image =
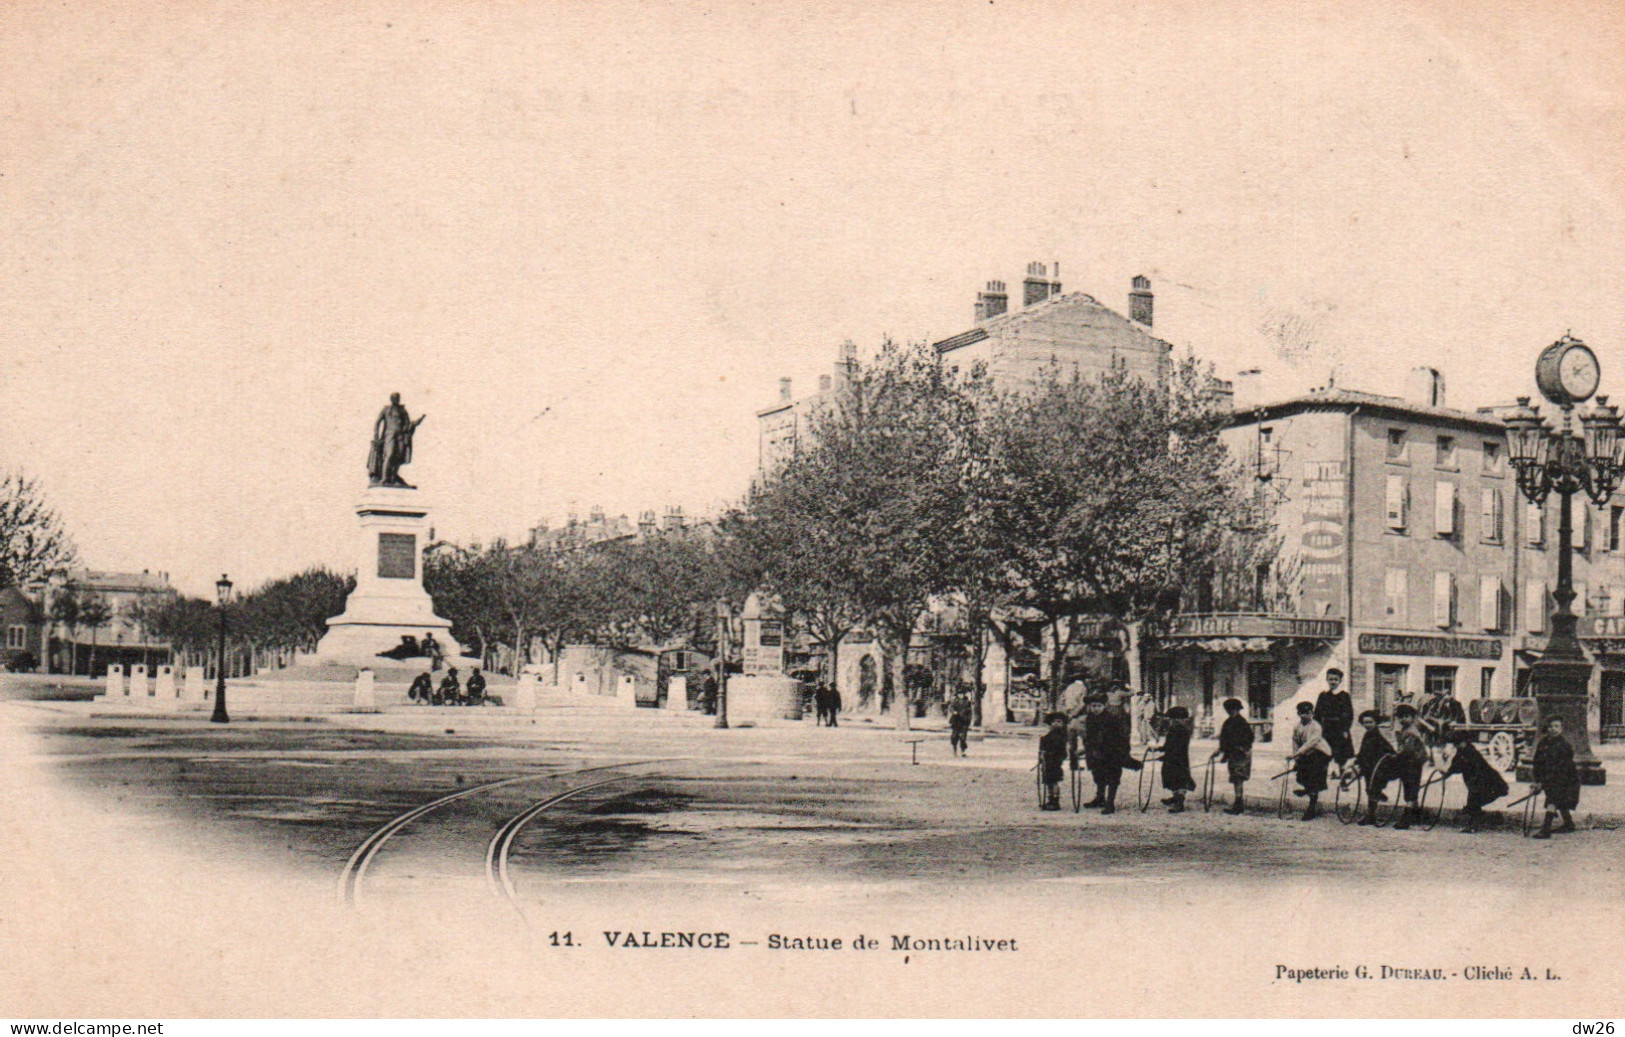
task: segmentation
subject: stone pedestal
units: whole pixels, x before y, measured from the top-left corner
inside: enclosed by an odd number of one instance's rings
[[[186,667],[182,691],[182,702],[191,707],[201,706],[207,700],[207,687],[205,681],[205,672],[204,667]]]
[[[539,680],[536,673],[527,670],[521,673],[517,681],[513,697],[512,707],[522,711],[531,712],[536,711],[537,705]]]
[[[672,711],[684,712],[688,711],[688,702],[686,682],[686,676],[676,675],[668,679],[667,695],[665,704],[665,708]]]
[[[378,664],[380,655],[401,646],[405,637],[419,642],[430,632],[452,666],[463,651],[450,634],[450,622],[436,615],[430,597],[422,585],[422,553],[429,535],[429,507],[419,490],[376,486],[365,491],[354,507],[358,525],[357,584],[347,599],[345,613],[327,620],[328,630],[310,661],[316,664],[367,667]]]
[[[360,711],[373,712],[377,710],[375,690],[374,673],[371,669],[363,668],[358,673],[355,683],[353,706]]]
[[[616,705],[624,708],[633,709],[637,708],[636,687],[636,678],[630,674],[621,674],[617,679],[615,691],[615,697]]]
[[[146,666],[142,664],[136,664],[131,667],[129,675],[128,698],[131,705],[145,707],[151,705],[151,699]]]
[[[156,670],[153,705],[160,710],[175,711],[180,707],[173,667],[169,665],[163,665]]]
[[[103,699],[112,702],[116,702],[125,698],[125,676],[123,666],[118,664],[108,666],[105,678]]]

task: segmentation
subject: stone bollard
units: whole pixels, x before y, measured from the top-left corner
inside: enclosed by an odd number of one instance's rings
[[[523,671],[520,675],[516,684],[512,705],[521,711],[532,712],[536,710],[537,706],[538,676],[534,671]]]
[[[671,711],[684,712],[688,710],[686,676],[678,675],[669,678],[665,708]]]
[[[185,668],[182,699],[188,708],[201,707],[208,697],[203,667],[194,666]]]
[[[131,705],[145,707],[151,705],[151,699],[147,676],[147,667],[143,664],[134,664],[130,670],[128,689],[128,698]]]
[[[158,709],[168,711],[175,711],[181,706],[178,698],[173,667],[169,665],[162,665],[156,669],[155,690],[153,705]]]
[[[374,681],[374,672],[369,668],[362,668],[358,673],[355,684],[354,701],[354,708],[359,711],[370,712],[377,712]]]
[[[629,674],[622,674],[618,680],[616,688],[616,704],[621,707],[635,709],[637,705],[636,692],[636,678]]]
[[[105,679],[103,699],[112,702],[117,702],[125,697],[124,669],[122,665],[113,664],[108,666]]]

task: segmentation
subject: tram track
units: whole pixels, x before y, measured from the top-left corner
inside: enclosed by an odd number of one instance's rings
[[[397,816],[370,834],[352,853],[341,872],[336,893],[340,906],[355,907],[360,903],[363,880],[384,846],[395,836],[418,820],[456,802],[501,788],[617,769],[667,762],[679,757],[627,761],[514,777],[470,787],[427,802]],[[628,775],[567,789],[539,801],[507,822],[487,846],[486,859],[488,878],[497,893],[505,890],[511,902],[513,896],[511,881],[507,878],[506,855],[515,837],[535,817],[553,805],[592,789],[633,779],[637,775]]]

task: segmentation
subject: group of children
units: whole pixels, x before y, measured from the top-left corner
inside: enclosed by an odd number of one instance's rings
[[[487,704],[502,705],[501,698],[487,694],[486,680],[478,667],[473,667],[465,690],[459,681],[457,667],[450,667],[437,686],[434,682],[431,670],[421,673],[414,679],[407,692],[409,700],[421,705],[445,705],[474,706]]]
[[[1365,780],[1369,805],[1359,825],[1376,825],[1379,805],[1387,801],[1389,787],[1397,779],[1406,808],[1393,827],[1406,830],[1422,816],[1419,803],[1424,767],[1436,751],[1445,775],[1460,775],[1467,789],[1463,833],[1478,832],[1486,806],[1509,793],[1507,782],[1477,749],[1470,733],[1458,730],[1460,703],[1448,700],[1455,710],[1431,701],[1422,711],[1405,702],[1394,709],[1394,741],[1380,729],[1384,718],[1371,709],[1358,714],[1363,735],[1356,752],[1347,721],[1354,719],[1338,673],[1316,703],[1300,702],[1288,757],[1297,785],[1294,792],[1308,801],[1302,820],[1314,820],[1333,763],[1338,767],[1338,781]],[[1060,810],[1060,787],[1068,760],[1078,770],[1080,757],[1094,780],[1095,796],[1087,805],[1112,814],[1123,769],[1143,766],[1130,752],[1128,716],[1106,708],[1106,696],[1090,695],[1079,718],[1059,712],[1048,714],[1049,730],[1039,741],[1039,765],[1045,790],[1041,809]],[[1562,719],[1554,716],[1545,719],[1532,762],[1534,785],[1546,797],[1547,810],[1537,838],[1550,838],[1559,815],[1563,821],[1557,832],[1574,832],[1572,812],[1578,805],[1580,783],[1571,745],[1564,739]],[[1251,776],[1254,730],[1239,699],[1224,700],[1225,717],[1211,761],[1224,761],[1235,796],[1226,814],[1237,815],[1245,812],[1245,787]],[[1184,811],[1186,794],[1195,790],[1189,755],[1193,724],[1187,708],[1175,705],[1166,712],[1161,747],[1162,785],[1169,794],[1163,801],[1171,813]]]

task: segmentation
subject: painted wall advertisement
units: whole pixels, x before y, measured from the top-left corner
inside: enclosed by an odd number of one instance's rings
[[[1346,466],[1342,460],[1305,462],[1303,482],[1303,512],[1300,557],[1302,561],[1302,601],[1305,614],[1317,617],[1344,617],[1347,529]]]

